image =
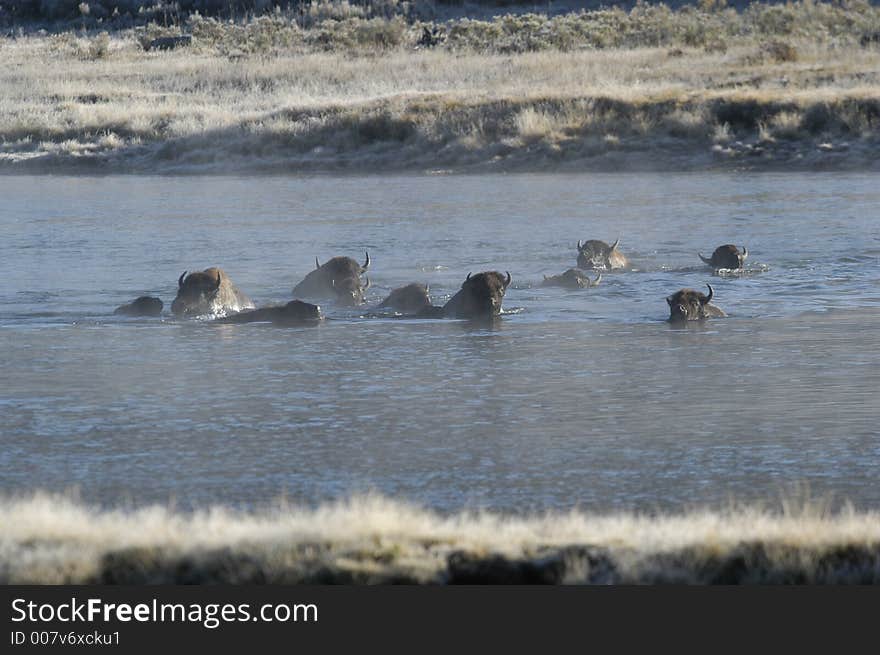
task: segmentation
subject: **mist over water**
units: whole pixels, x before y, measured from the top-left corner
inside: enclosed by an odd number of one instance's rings
[[[880,508],[880,429],[880,224],[877,176],[856,174],[365,176],[361,177],[0,177],[0,259],[4,264],[0,293],[1,411],[0,493],[77,489],[87,502],[253,506],[282,494],[308,505],[370,490],[445,512],[471,506],[518,514],[547,509],[678,509],[726,501],[770,500],[795,481],[861,507]],[[509,313],[493,325],[372,318],[322,302],[329,321],[316,328],[282,328],[175,320],[167,315],[180,273],[218,265],[259,305],[289,301],[292,289],[315,265],[337,254],[362,259],[366,249],[371,255],[369,305],[376,304],[391,288],[415,281],[428,283],[437,305],[454,293],[469,271],[509,270],[514,279],[503,304]],[[600,287],[579,291],[537,287],[542,278],[575,265],[577,239],[618,239],[635,271],[605,273]],[[678,328],[667,325],[666,296],[682,287],[703,288],[708,281],[729,318]],[[717,277],[697,257],[726,242],[749,247],[749,275]],[[115,307],[145,293],[161,297],[167,306],[163,319],[128,319],[111,315]]]

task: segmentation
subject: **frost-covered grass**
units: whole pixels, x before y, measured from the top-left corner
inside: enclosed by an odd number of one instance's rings
[[[832,512],[827,504],[801,499],[775,507],[739,506],[656,515],[620,513],[597,516],[574,511],[519,517],[477,511],[446,515],[376,496],[363,496],[307,509],[282,502],[249,513],[220,507],[186,513],[159,506],[124,510],[97,509],[63,496],[39,494],[0,500],[0,583],[164,582],[404,582],[421,583],[474,582],[635,583],[753,583],[880,582],[880,514],[845,508]]]
[[[435,47],[417,46],[425,24],[398,16],[319,18],[307,24],[281,12],[234,24],[194,16],[182,27],[194,35],[193,47],[166,52],[143,50],[152,38],[180,30],[153,25],[112,33],[67,33],[0,39],[0,166],[6,170],[30,166],[98,166],[110,170],[346,169],[509,168],[656,166],[877,167],[880,114],[880,9],[864,4],[797,3],[790,5],[756,5],[744,11],[640,6],[628,13],[615,9],[548,17],[531,14],[499,17],[493,21],[457,20],[433,25],[441,38]]]

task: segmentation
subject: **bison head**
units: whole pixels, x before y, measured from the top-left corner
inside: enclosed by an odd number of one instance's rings
[[[714,292],[711,286],[707,284],[709,295],[690,289],[682,289],[666,298],[670,311],[669,320],[673,322],[704,319],[714,314],[710,311],[710,302],[714,296]]]
[[[198,315],[213,312],[213,302],[219,291],[223,280],[221,270],[216,268],[210,268],[204,271],[187,274],[186,270],[178,279],[178,293],[171,306],[172,313],[178,316],[187,315]]]
[[[503,298],[511,280],[510,272],[506,272],[506,277],[497,271],[489,271],[473,275],[469,273],[461,288],[444,307],[444,315],[460,318],[480,318],[498,315],[501,311]]]
[[[612,269],[625,267],[628,263],[626,257],[618,250],[619,238],[613,244],[609,245],[603,241],[599,240],[589,240],[583,243],[578,241],[577,247],[578,251],[577,266],[582,269]]]

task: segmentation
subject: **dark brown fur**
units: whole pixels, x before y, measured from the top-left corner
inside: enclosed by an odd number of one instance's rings
[[[197,315],[231,313],[254,308],[253,302],[232,283],[228,276],[221,268],[211,267],[203,271],[180,275],[178,293],[171,306],[172,312],[176,315]]]
[[[118,307],[114,311],[114,315],[136,316],[140,317],[147,316],[160,316],[164,305],[161,299],[144,295],[129,303]]]
[[[369,253],[363,266],[353,259],[348,257],[335,257],[320,265],[316,262],[316,269],[312,271],[292,290],[295,297],[316,298],[334,298],[341,304],[351,306],[364,303],[365,290],[369,287],[369,280],[362,282],[361,277],[366,271],[369,265]]]
[[[578,242],[578,251],[577,264],[578,268],[590,270],[595,269],[607,270],[625,268],[630,264],[627,259],[618,249],[619,239],[610,245],[600,240],[589,240],[583,243]]]
[[[703,262],[716,269],[729,269],[734,270],[742,268],[745,260],[748,256],[748,251],[744,246],[742,252],[734,244],[726,244],[715,249],[710,259],[704,257],[699,252],[698,255]]]
[[[541,286],[545,287],[552,286],[563,287],[569,289],[579,289],[593,287],[597,286],[602,278],[601,272],[596,279],[591,281],[581,269],[571,268],[559,275],[549,277],[545,275]]]
[[[403,313],[416,313],[431,306],[431,302],[428,293],[428,288],[426,284],[413,283],[393,290],[382,302],[378,307],[383,308],[390,308]]]
[[[719,308],[709,303],[715,295],[711,286],[707,285],[710,291],[709,295],[687,288],[679,290],[666,298],[670,311],[669,321],[676,322],[695,320],[702,320],[712,317],[723,317],[727,315]]]
[[[234,323],[270,322],[277,325],[291,326],[309,324],[315,324],[324,319],[320,306],[296,300],[292,300],[285,305],[266,307],[243,312],[219,320],[219,322]]]
[[[497,315],[501,312],[503,298],[511,280],[508,272],[506,276],[496,271],[490,271],[468,276],[461,288],[443,307],[443,316],[451,318],[474,318],[489,317]]]

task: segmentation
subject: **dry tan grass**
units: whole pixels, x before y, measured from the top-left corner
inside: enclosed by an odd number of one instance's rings
[[[797,142],[813,157],[816,142],[846,142],[850,161],[856,153],[873,152],[880,127],[880,50],[796,42],[796,59],[762,57],[763,45],[741,45],[722,52],[686,47],[671,56],[665,47],[621,50],[544,51],[508,55],[395,49],[378,54],[355,56],[337,53],[278,53],[230,58],[213,51],[144,52],[131,33],[95,43],[69,35],[0,41],[0,162],[7,167],[44,162],[75,167],[91,161],[113,170],[175,166],[200,168],[270,166],[334,168],[344,153],[347,167],[388,168],[497,162],[528,167],[536,152],[574,163],[613,151],[649,151],[660,160],[671,150],[703,158],[715,142]]]
[[[184,514],[157,506],[133,510],[99,510],[62,496],[39,495],[0,501],[0,583],[72,583],[88,581],[177,582],[180,570],[190,577],[187,581],[247,581],[257,574],[259,581],[314,581],[315,570],[324,571],[318,581],[386,581],[443,582],[456,573],[455,558],[483,559],[497,555],[509,562],[551,563],[556,582],[675,582],[749,581],[827,582],[880,581],[880,515],[846,508],[836,511],[803,495],[783,502],[781,507],[735,506],[650,516],[625,513],[594,515],[573,511],[522,517],[508,517],[486,512],[469,512],[445,516],[378,496],[365,496],[308,508],[279,503],[260,511],[246,512],[217,508]],[[511,570],[496,566],[488,580],[515,581],[515,564]]]

